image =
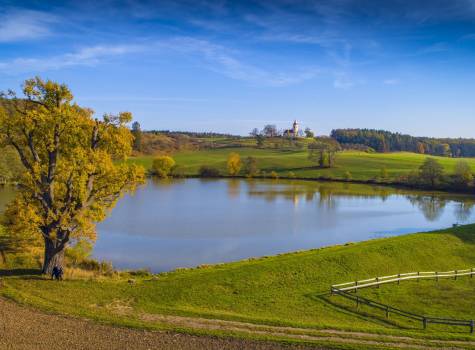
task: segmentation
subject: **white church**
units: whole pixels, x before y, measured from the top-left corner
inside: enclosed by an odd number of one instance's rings
[[[283,131],[283,136],[292,137],[297,138],[299,135],[299,125],[297,121],[295,119],[293,125],[291,129],[288,129]]]

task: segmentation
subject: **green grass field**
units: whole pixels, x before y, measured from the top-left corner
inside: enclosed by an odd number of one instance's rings
[[[386,320],[383,312],[363,308],[357,313],[353,304],[338,296],[329,297],[328,292],[331,284],[384,275],[415,271],[442,271],[475,267],[475,224],[435,232],[415,234],[300,252],[193,269],[189,269],[155,275],[134,276],[135,283],[131,284],[127,275],[112,278],[68,280],[58,283],[33,275],[10,277],[4,277],[0,295],[50,311],[87,317],[114,324],[151,328],[167,327],[159,322],[151,322],[152,316],[162,314],[244,321],[258,324],[275,325],[322,329],[348,330],[441,339],[472,339],[465,329],[453,329],[454,333],[444,326],[432,326],[426,331],[421,331],[421,326],[397,317]],[[466,278],[455,281],[444,281],[437,284],[432,281],[410,282],[362,291],[364,295],[406,310],[433,316],[444,316],[475,319],[474,299],[475,279]]]
[[[257,159],[259,169],[269,174],[272,170],[276,172],[282,177],[287,177],[290,171],[300,178],[316,178],[321,177],[333,179],[344,179],[347,171],[351,173],[353,180],[366,181],[371,180],[385,182],[392,182],[402,175],[406,175],[420,166],[427,157],[420,154],[403,152],[397,153],[371,153],[348,151],[338,153],[336,167],[329,169],[320,169],[307,159],[307,151],[282,150],[247,148],[221,148],[210,150],[178,153],[173,156],[176,161],[183,169],[186,175],[197,175],[200,167],[206,165],[218,168],[226,175],[226,161],[229,153],[234,152],[239,153],[242,159],[251,156]],[[447,173],[453,172],[455,165],[459,159],[443,157],[434,157],[443,165]],[[153,156],[142,156],[144,157],[131,158],[130,161],[137,163],[149,168],[153,160]],[[381,181],[380,177],[382,168],[387,168],[388,179]],[[466,158],[472,169],[475,173],[475,158]]]

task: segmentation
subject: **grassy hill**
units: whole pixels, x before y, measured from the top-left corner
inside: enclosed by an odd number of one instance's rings
[[[475,266],[475,224],[435,232],[415,234],[300,252],[193,269],[180,270],[153,276],[145,273],[132,276],[125,274],[110,277],[69,280],[58,283],[34,275],[4,277],[0,294],[21,302],[51,311],[87,317],[114,324],[148,328],[174,328],[159,315],[174,315],[249,322],[262,325],[277,325],[314,329],[349,330],[381,335],[406,336],[415,341],[428,338],[437,339],[472,339],[465,329],[455,329],[456,333],[449,333],[445,326],[431,325],[427,331],[422,331],[421,326],[395,316],[386,321],[383,312],[363,308],[357,313],[353,304],[340,297],[327,295],[331,284],[384,275],[414,271],[441,271],[466,268]],[[410,282],[364,291],[365,295],[400,308],[433,316],[448,316],[475,320],[474,297],[475,279],[466,278],[455,281],[444,281],[437,284],[433,281]],[[202,332],[216,334],[228,334],[225,328],[221,330],[213,328]],[[475,346],[474,342],[465,344],[469,348]],[[58,301],[57,294],[64,296]],[[353,344],[351,348],[360,348]],[[187,331],[193,330],[183,327]]]
[[[275,171],[282,177],[286,177],[290,171],[300,178],[316,178],[321,177],[335,179],[344,179],[346,171],[350,172],[354,180],[366,181],[371,180],[378,180],[382,168],[387,168],[388,177],[385,181],[389,182],[394,181],[398,177],[418,168],[426,158],[425,155],[404,152],[394,153],[370,153],[351,151],[337,153],[336,167],[329,169],[320,169],[307,159],[307,150],[291,150],[244,148],[221,148],[208,150],[178,153],[173,156],[176,161],[183,169],[186,175],[197,175],[200,167],[206,165],[218,168],[226,175],[226,161],[229,153],[234,152],[239,153],[242,159],[251,156],[257,159],[259,169],[268,173]],[[434,157],[442,164],[448,173],[453,172],[455,165],[459,159],[443,157]],[[149,168],[153,160],[153,156],[144,156],[130,159],[130,161],[141,164]],[[475,173],[475,158],[466,158],[472,169]]]

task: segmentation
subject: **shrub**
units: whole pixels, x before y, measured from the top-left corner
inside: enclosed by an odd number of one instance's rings
[[[290,171],[289,171],[287,175],[288,178],[292,179],[296,178],[296,174],[294,172]]]
[[[206,166],[201,166],[199,170],[199,175],[202,177],[218,177],[220,176],[220,172],[219,169],[208,166],[204,165]]]
[[[252,177],[257,175],[259,171],[257,166],[257,162],[256,158],[252,157],[248,157],[245,159],[244,166],[244,171],[247,177]]]
[[[185,175],[185,170],[183,166],[175,165],[171,170],[170,176],[177,178],[183,178],[187,175]]]
[[[346,171],[344,174],[344,179],[347,181],[351,181],[352,179],[352,175],[350,171]]]
[[[270,177],[273,179],[277,179],[279,178],[278,174],[274,171],[273,170],[270,174]]]
[[[167,178],[175,164],[175,163],[174,159],[169,156],[160,156],[156,158],[155,158],[152,165],[152,173],[157,176],[161,178]]]
[[[131,276],[140,277],[148,277],[153,275],[150,270],[143,268],[145,269],[141,269],[129,271],[129,273]]]
[[[462,160],[457,162],[455,169],[455,173],[453,177],[454,185],[461,188],[465,188],[469,186],[473,183],[474,178],[469,165],[466,161]]]
[[[87,240],[83,239],[78,241],[73,245],[67,248],[65,252],[66,258],[73,264],[71,265],[77,266],[81,262],[85,260],[89,257],[91,253],[93,248],[93,244]]]
[[[228,174],[232,176],[234,176],[238,175],[242,166],[241,160],[239,154],[233,152],[229,154],[227,162],[227,166]]]
[[[388,171],[386,167],[382,167],[384,168],[381,168],[380,173],[380,178],[383,180],[387,180],[389,176]]]

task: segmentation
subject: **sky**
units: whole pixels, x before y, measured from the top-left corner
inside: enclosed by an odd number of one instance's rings
[[[228,1],[224,0],[156,1],[0,1],[0,90],[12,89],[20,91],[23,80],[36,76],[68,84],[80,106],[91,107],[98,115],[129,110],[145,129],[167,130],[210,131],[246,135],[254,128],[274,123],[279,128],[289,128],[295,118],[304,127],[309,127],[319,135],[328,134],[333,128],[376,128],[422,136],[447,137],[475,137],[475,0],[319,0],[294,0]]]

